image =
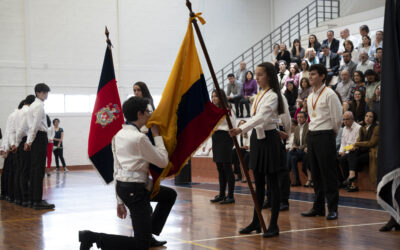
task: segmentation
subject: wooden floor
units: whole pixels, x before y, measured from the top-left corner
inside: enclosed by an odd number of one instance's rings
[[[181,187],[174,187],[178,193],[178,198],[165,227],[159,239],[168,241],[167,246],[159,249],[294,249],[372,249],[400,249],[400,232],[379,233],[378,229],[389,219],[389,215],[378,207],[373,199],[375,193],[357,194],[353,197],[341,197],[341,204],[347,205],[339,207],[339,219],[335,221],[328,221],[324,218],[302,218],[299,213],[310,209],[312,197],[311,189],[299,188],[293,189],[290,204],[290,211],[281,212],[279,219],[280,237],[265,239],[260,235],[239,235],[238,230],[250,222],[252,214],[252,200],[245,185],[240,185],[235,195],[236,203],[227,205],[210,204],[209,199],[217,194],[216,180],[208,180],[208,183],[200,183],[201,180],[194,180],[197,184]],[[52,211],[39,211],[14,205],[5,201],[0,201],[0,249],[38,249],[61,250],[79,249],[78,231],[87,229],[99,232],[128,235],[133,235],[129,219],[121,220],[116,217],[116,205],[113,185],[104,185],[95,171],[76,171],[53,173],[51,177],[45,179],[45,199],[56,204],[56,209]],[[269,216],[269,210],[263,210],[264,217]],[[167,185],[174,186],[172,181],[165,181]]]

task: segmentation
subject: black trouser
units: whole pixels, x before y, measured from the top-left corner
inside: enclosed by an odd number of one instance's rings
[[[20,170],[19,179],[19,184],[21,195],[21,201],[24,202],[28,202],[30,201],[29,192],[29,182],[31,163],[31,151],[25,151],[24,149],[24,145],[26,141],[27,137],[23,137],[21,142],[18,148],[19,170]]]
[[[65,168],[66,166],[65,161],[63,155],[63,148],[58,148],[53,151],[55,158],[56,167],[58,170],[59,166],[59,160],[60,158],[63,167]]]
[[[152,201],[159,201],[152,215],[152,209],[150,205],[150,192],[145,189],[145,184],[141,183],[133,183],[121,182],[117,181],[117,193],[129,210],[131,215],[132,225],[134,229],[134,237],[123,236],[119,235],[100,234],[100,239],[97,246],[104,250],[118,249],[122,250],[127,249],[148,249],[150,245],[151,234],[153,233],[158,235],[161,231],[164,225],[176,198],[176,193],[173,189],[161,186],[160,187],[160,191],[156,197],[154,197]]]
[[[219,195],[225,198],[225,193],[227,183],[228,185],[228,197],[233,199],[233,195],[235,186],[235,180],[232,168],[232,163],[216,163],[218,171],[218,175],[220,191]]]
[[[42,131],[38,131],[36,136],[32,144],[31,149],[31,163],[29,183],[30,183],[30,198],[32,202],[39,202],[42,200],[43,190],[43,181],[45,170],[47,150],[47,145],[48,141],[47,137],[47,133]]]
[[[8,164],[9,166],[7,173],[7,182],[8,188],[7,186],[8,197],[13,201],[15,198],[15,175],[17,162],[15,153],[9,152],[8,156],[9,160]]]
[[[288,151],[287,156],[287,168],[289,171],[293,171],[294,176],[297,183],[300,183],[300,181],[298,169],[298,162],[302,161],[305,155],[305,151],[299,149],[296,149]]]
[[[271,193],[270,197],[271,205],[271,216],[269,228],[273,228],[277,226],[277,222],[279,214],[280,204],[280,191],[278,177],[277,173],[265,175],[261,173],[254,172],[256,192],[256,196],[258,204],[261,210],[264,201],[265,193],[265,184],[266,179],[269,192]],[[253,219],[252,224],[259,225],[259,220],[255,208],[254,210]]]
[[[349,166],[348,162],[349,154],[344,154],[343,156],[339,156],[338,159],[338,161],[341,167],[341,172],[338,172],[338,178],[340,182],[342,182],[348,178],[349,174]]]
[[[1,182],[1,195],[4,197],[8,196],[9,192],[8,194],[8,172],[10,168],[10,160],[9,156],[6,158],[5,158],[2,171]]]
[[[236,112],[236,115],[238,118],[239,114],[239,103],[242,98],[242,96],[240,95],[229,99],[229,100],[230,103],[234,103]]]
[[[307,141],[309,158],[314,185],[314,189],[315,195],[313,208],[318,211],[321,212],[325,211],[325,198],[327,199],[328,209],[331,213],[337,211],[339,198],[338,185],[336,153],[335,136],[333,130],[326,130],[322,131],[308,131]]]
[[[358,149],[349,153],[348,162],[349,166],[349,170],[355,171],[356,173],[361,170],[363,166],[368,164],[369,162],[369,152],[368,150],[360,149],[362,150]]]
[[[234,174],[237,174],[239,179],[243,178],[242,177],[242,174],[240,166],[240,161],[238,155],[235,148],[234,150],[233,148],[232,153],[232,162],[234,166]],[[244,160],[247,167],[249,167],[249,152],[246,150],[242,148],[240,150],[242,154]]]
[[[250,103],[249,99],[248,99],[244,97],[242,97],[240,101],[240,112],[241,116],[244,116],[243,111],[243,106],[244,104],[247,112],[247,115],[250,116]]]

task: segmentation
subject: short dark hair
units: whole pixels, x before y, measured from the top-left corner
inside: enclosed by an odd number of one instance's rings
[[[379,82],[378,81],[380,80],[379,76],[374,70],[370,69],[369,69],[365,71],[364,76],[366,77],[372,75],[375,77],[375,81]]]
[[[235,74],[232,73],[228,74],[227,78],[228,77],[229,78],[230,77],[234,77],[234,75]]]
[[[278,63],[279,64],[283,63],[286,67],[287,66],[287,62],[284,60],[279,60]]]
[[[365,82],[365,77],[363,72],[358,70],[359,71],[355,71],[353,74],[353,80],[354,78],[354,74],[357,73],[360,77],[360,79],[361,77],[360,82]]]
[[[327,33],[331,32],[332,34],[333,35],[334,35],[334,31],[332,30],[328,30]]]
[[[345,50],[343,53],[344,56],[345,52],[347,55],[348,53],[351,59],[352,57],[351,52]]]
[[[328,48],[329,50],[329,46],[326,44],[322,44],[321,46],[321,50],[322,49]]]
[[[325,77],[323,81],[327,80],[326,79],[327,74],[327,70],[325,66],[320,64],[314,64],[310,66],[310,70],[309,70],[310,72],[314,70],[316,70],[319,76],[320,76],[324,75]]]
[[[18,106],[18,109],[20,109],[24,106],[25,102],[25,99],[21,101]]]
[[[55,118],[54,120],[53,118],[52,124],[53,122],[53,126],[57,120],[60,124],[60,120],[57,118]]]
[[[298,114],[296,115],[303,114],[305,119],[307,119],[307,117],[306,112],[302,111],[300,111],[297,113]]]
[[[50,90],[49,86],[44,83],[39,83],[35,85],[34,89],[35,93],[45,92],[47,92],[45,93],[50,92]]]
[[[34,102],[36,97],[33,95],[28,95],[25,100],[25,105],[29,105],[33,103]]]
[[[379,47],[377,49],[376,47],[376,52],[380,51],[379,50],[383,51],[383,48]]]
[[[365,32],[369,33],[369,27],[366,25],[361,25],[359,29],[363,31],[367,31]]]
[[[140,97],[134,96],[132,97],[131,97],[123,103],[122,108],[125,119],[130,122],[133,122],[138,120],[138,118],[137,114],[139,111],[143,113],[145,112],[149,103],[149,99]]]

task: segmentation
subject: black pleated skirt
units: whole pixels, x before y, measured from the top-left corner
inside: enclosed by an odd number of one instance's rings
[[[260,140],[257,137],[256,131],[253,129],[250,140],[250,168],[256,173],[264,173],[262,174],[276,173],[284,170],[285,166],[284,162],[282,162],[284,158],[284,153],[282,150],[282,144],[277,130],[271,130],[265,131],[265,138]]]
[[[232,139],[229,134],[228,131],[218,130],[217,129],[212,136],[212,145],[213,157],[213,161],[217,163],[231,163],[232,161],[232,153],[233,143]]]

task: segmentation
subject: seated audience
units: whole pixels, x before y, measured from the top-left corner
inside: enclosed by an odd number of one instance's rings
[[[316,53],[317,53],[318,55],[321,50],[321,45],[318,41],[317,37],[313,34],[309,36],[309,39],[308,48],[313,48]]]
[[[279,52],[280,47],[279,44],[275,43],[273,46],[273,50],[271,54],[271,57],[269,61],[274,64],[277,62],[276,59],[277,56]]]
[[[310,120],[310,119],[308,115],[307,106],[307,97],[302,101],[298,100],[298,107],[294,115],[294,118],[295,122],[299,122],[297,120],[297,114],[300,112],[305,112],[303,113],[307,114],[307,121],[309,124]]]
[[[291,60],[290,56],[290,52],[286,50],[288,49],[284,43],[281,43],[280,46],[280,51],[277,56],[276,58],[276,62],[277,62],[275,65],[277,71],[279,71],[279,67],[278,63],[282,60],[286,62],[286,65],[289,65]]]
[[[305,59],[309,65],[318,64],[319,64],[319,59],[317,55],[317,52],[312,48],[310,48],[306,50]]]
[[[379,75],[381,74],[381,64],[383,49],[381,48],[377,48],[376,51],[375,57],[376,56],[374,59],[374,66],[373,68],[375,72]]]
[[[308,97],[308,96],[312,91],[311,84],[310,86],[309,79],[307,78],[302,78],[300,82],[300,86],[298,100],[300,100],[302,101]]]
[[[366,25],[361,25],[359,29],[360,36],[358,40],[354,45],[355,45],[357,50],[358,49],[362,46],[363,39],[363,36],[368,35],[369,35],[369,27]]]
[[[375,91],[373,96],[368,102],[367,107],[367,111],[372,111],[376,113],[377,117],[377,121],[379,124],[380,110],[380,98],[381,86],[379,86],[375,88]]]
[[[347,50],[351,55],[351,59],[357,66],[359,58],[359,54],[357,50],[354,47],[354,45],[352,41],[350,40],[345,40],[343,44],[346,52]],[[342,57],[341,64],[344,64],[344,60]]]
[[[286,62],[284,61],[280,61],[279,64],[279,70],[277,75],[279,84],[281,89],[285,86],[285,84],[286,80],[290,73],[289,72],[286,68]]]
[[[352,87],[350,91],[350,98],[349,102],[350,104],[353,99],[354,95],[354,93],[357,89],[365,95],[366,90],[365,85],[365,81],[363,72],[359,71],[355,71],[353,75],[353,80],[355,84],[356,85]]]
[[[383,48],[383,31],[377,31],[376,34],[375,41],[372,43],[368,53],[370,60],[373,61],[375,60],[376,54],[378,48]]]
[[[339,41],[335,38],[334,37],[334,32],[333,30],[329,30],[327,33],[327,39],[323,40],[323,42],[321,47],[323,50],[322,46],[325,45],[327,45],[331,52],[336,54],[338,52],[339,46]]]
[[[338,92],[341,97],[342,100],[345,101],[349,101],[350,99],[351,88],[355,86],[355,83],[351,80],[351,76],[348,70],[345,69],[341,71],[341,80],[336,86],[336,92]]]
[[[242,97],[240,101],[240,113],[239,117],[243,118],[244,114],[243,111],[243,106],[244,104],[247,112],[247,117],[250,117],[250,99],[253,95],[257,94],[257,83],[252,72],[248,71],[246,74],[246,79],[244,83],[243,82],[242,93]]]
[[[364,119],[366,107],[366,104],[364,95],[361,91],[357,90],[354,93],[354,97],[350,106],[349,110],[353,113],[354,119],[357,123],[359,123],[363,121]]]
[[[342,30],[341,29],[340,34],[339,45],[339,49],[337,54],[340,55],[345,51],[344,43],[347,39],[348,40],[352,42],[355,42],[356,40],[356,38],[355,37],[350,35],[350,33],[349,29],[346,28]]]
[[[294,83],[297,88],[299,84],[299,69],[297,64],[295,63],[291,63],[290,66],[289,70],[289,74],[286,79],[284,88],[282,89],[285,90],[286,85],[288,81],[292,81]]]
[[[299,39],[295,39],[293,42],[293,44],[291,52],[291,62],[296,62],[299,66],[302,59],[303,59],[305,54],[305,50],[301,47],[301,44]]]
[[[371,39],[368,35],[364,35],[362,38],[362,43],[360,47],[358,47],[358,51],[360,54],[364,52],[368,54],[369,51],[371,46]]]
[[[239,116],[239,105],[240,101],[242,98],[242,83],[235,79],[234,74],[228,74],[228,79],[229,83],[227,87],[227,98],[228,102],[233,103],[234,103],[237,117]]]
[[[359,189],[355,186],[355,182],[357,179],[357,173],[361,170],[364,165],[369,165],[369,173],[371,182],[376,183],[377,167],[377,156],[379,133],[379,127],[376,122],[376,115],[373,111],[368,111],[365,116],[364,122],[362,126],[359,131],[359,135],[356,141],[350,151],[347,162],[349,170],[349,175],[347,179],[344,183],[347,187],[346,190],[349,192],[357,192]]]
[[[309,65],[307,61],[305,60],[307,59],[303,59],[301,62],[300,67],[301,65],[301,70],[299,74],[299,82],[301,82],[301,79],[304,78],[309,78]]]
[[[357,64],[352,61],[352,56],[350,52],[348,51],[344,51],[342,55],[342,62],[340,67],[339,68],[339,76],[342,74],[340,74],[343,70],[347,70],[350,74],[350,76],[354,76],[353,75],[356,69],[357,65]],[[339,79],[340,80],[341,80],[340,76]]]
[[[250,151],[249,153],[250,147],[250,137],[247,132],[239,135],[238,141],[240,149],[241,152],[244,160],[247,167],[249,167],[249,163]],[[234,166],[234,173],[238,177],[236,177],[235,181],[239,181],[246,182],[246,180],[242,180],[242,174],[240,166],[240,161],[237,153],[235,148],[233,148],[232,153],[232,162]],[[239,126],[247,122],[245,120],[241,120],[238,125]]]
[[[246,77],[246,72],[248,72],[247,67],[246,69],[246,64],[243,60],[241,63],[240,61],[240,66],[239,66],[240,68],[236,71],[235,75],[237,80],[241,83],[243,83],[245,81]]]
[[[369,69],[373,69],[374,67],[374,62],[372,62],[369,60],[367,59],[369,58],[367,53],[365,52],[361,52],[359,56],[359,62],[356,68],[357,71],[360,71],[364,73]]]
[[[291,80],[287,82],[287,86],[285,92],[284,91],[284,96],[286,97],[288,104],[290,116],[293,117],[296,110],[296,102],[298,95],[298,91],[297,87],[293,82],[292,80]]]
[[[337,76],[338,75],[338,71],[340,64],[338,55],[333,52],[330,51],[330,49],[327,44],[323,44],[321,47],[322,49],[322,53],[319,60],[321,65],[323,65],[326,67],[328,74],[327,72],[326,81],[326,85],[329,86],[329,84],[333,76]]]
[[[365,93],[366,102],[367,102],[373,97],[376,87],[378,87],[380,84],[380,79],[378,74],[374,71],[370,69],[371,70],[367,70],[364,75],[367,80],[366,83],[366,95]]]

